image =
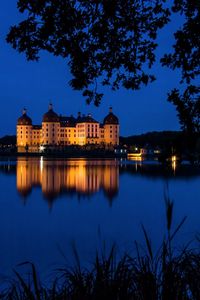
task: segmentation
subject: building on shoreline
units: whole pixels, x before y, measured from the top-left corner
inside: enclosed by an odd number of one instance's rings
[[[108,114],[104,119],[103,123],[101,123],[92,118],[91,114],[85,115],[78,114],[77,118],[70,116],[70,117],[59,115],[55,112],[54,112],[52,104],[50,104],[48,112],[43,115],[42,125],[33,125],[31,119],[27,114],[26,109],[24,109],[22,115],[17,122],[17,146],[18,152],[40,152],[49,147],[65,147],[71,145],[77,145],[81,146],[88,145],[95,145],[105,147],[105,148],[117,146],[119,143],[119,119],[113,114],[111,106]]]

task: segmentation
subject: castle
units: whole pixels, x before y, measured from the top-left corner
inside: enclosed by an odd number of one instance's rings
[[[18,152],[42,152],[45,148],[54,147],[65,147],[71,145],[78,145],[82,146],[92,144],[98,145],[104,147],[113,147],[119,145],[119,119],[113,114],[111,106],[108,114],[104,119],[103,123],[98,122],[92,118],[91,114],[85,115],[78,114],[77,118],[70,116],[70,117],[59,115],[55,112],[54,112],[52,104],[50,103],[48,112],[43,115],[42,125],[33,125],[31,119],[27,114],[26,108],[25,110],[24,108],[22,116],[17,120],[17,144]]]

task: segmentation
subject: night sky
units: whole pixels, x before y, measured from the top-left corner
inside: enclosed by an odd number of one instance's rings
[[[122,88],[118,92],[113,92],[108,89],[104,90],[105,95],[100,107],[95,107],[92,103],[88,106],[85,101],[80,92],[72,90],[68,83],[71,78],[67,64],[63,59],[54,57],[47,53],[41,53],[41,59],[37,62],[27,62],[24,54],[20,54],[4,41],[10,26],[23,19],[23,15],[19,14],[16,7],[17,0],[8,0],[6,1],[0,1],[0,64],[1,76],[0,80],[1,102],[0,136],[7,134],[15,134],[16,120],[21,114],[23,107],[26,107],[29,115],[32,119],[34,124],[40,124],[42,119],[42,115],[47,111],[49,102],[52,101],[55,111],[64,115],[77,115],[78,110],[86,114],[90,112],[97,120],[102,121],[107,112],[110,105],[113,105],[113,112],[119,117],[121,127],[120,134],[125,136],[143,133],[150,131],[171,130],[179,130],[179,125],[175,109],[172,104],[168,103],[166,99],[167,92],[171,89],[177,86],[179,79],[177,73],[161,67],[157,63],[154,68],[157,81],[147,87],[142,88],[140,91],[127,91]],[[158,41],[160,46],[157,51],[159,59],[165,51],[169,50],[173,40],[172,31],[178,26],[177,19],[160,32]]]

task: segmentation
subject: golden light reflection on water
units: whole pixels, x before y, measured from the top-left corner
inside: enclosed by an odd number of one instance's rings
[[[177,161],[177,160],[176,156],[172,156],[171,160],[172,162],[172,167],[174,174],[176,173]]]
[[[119,187],[119,169],[118,162],[113,160],[109,161],[90,161],[82,159],[75,161],[50,161],[46,160],[42,157],[38,160],[29,158],[26,160],[18,158],[16,170],[17,180],[17,189],[21,196],[26,197],[30,194],[33,188],[38,186],[40,187],[45,198],[51,202],[61,194],[71,195],[75,194],[82,195],[90,195],[102,190],[108,199],[112,200],[117,195]]]

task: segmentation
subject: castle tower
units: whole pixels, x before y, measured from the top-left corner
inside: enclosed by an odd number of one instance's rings
[[[53,111],[53,107],[52,103],[50,103],[48,112],[44,114],[42,124],[42,144],[45,145],[58,145],[60,140],[60,123],[59,116]]]
[[[27,115],[27,111],[24,107],[22,115],[19,119],[18,117],[17,126],[17,144],[18,152],[25,152],[29,149],[28,148],[32,143],[32,122],[31,118]]]
[[[104,119],[103,125],[104,127],[104,136],[105,144],[112,146],[115,146],[119,144],[119,121],[116,115],[114,115],[112,111],[112,107],[109,108],[109,113]]]

